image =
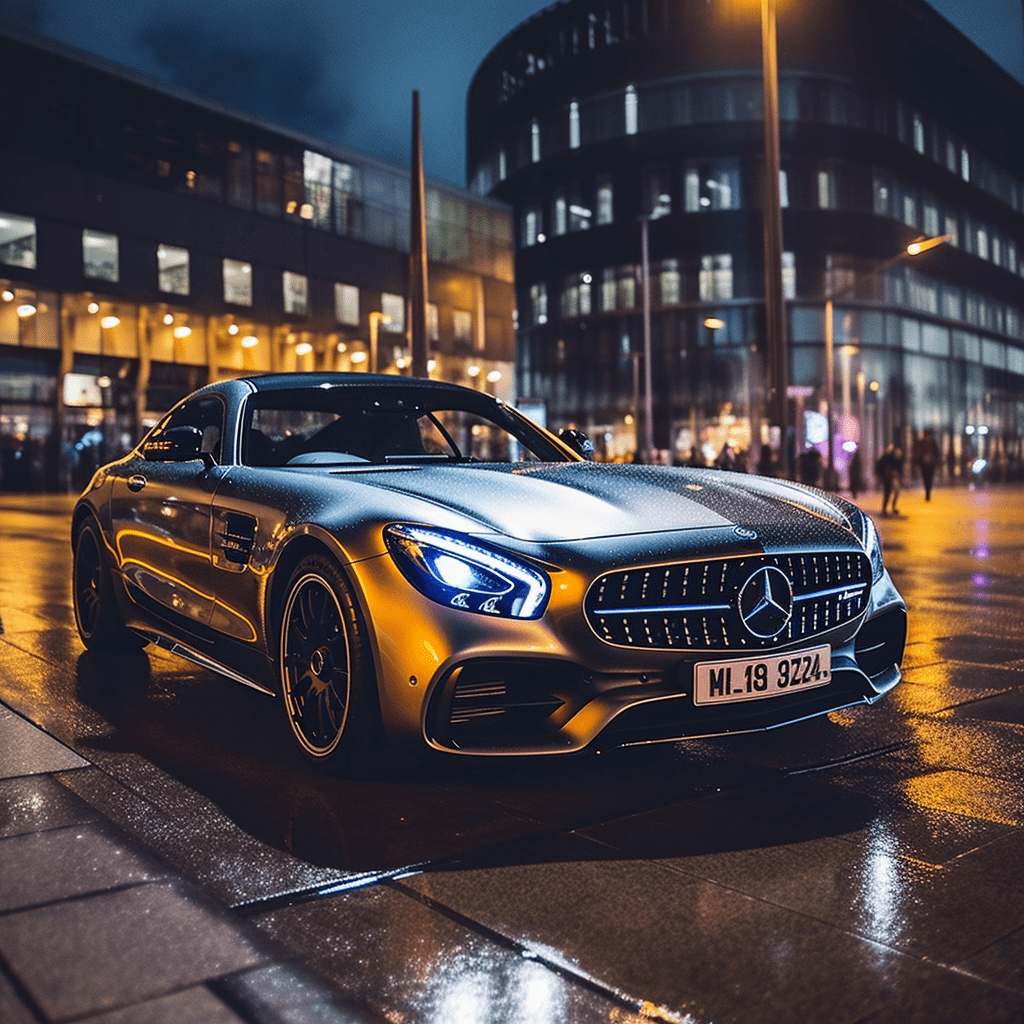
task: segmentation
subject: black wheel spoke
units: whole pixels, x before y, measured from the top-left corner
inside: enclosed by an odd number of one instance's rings
[[[349,683],[348,668],[349,648],[339,600],[331,586],[319,575],[311,574],[298,579],[288,599],[283,627],[281,653],[284,696],[293,730],[302,747],[313,757],[327,757],[339,743],[345,726]]]

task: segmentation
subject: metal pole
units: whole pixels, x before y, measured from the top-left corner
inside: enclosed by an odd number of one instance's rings
[[[409,302],[410,310],[409,339],[412,376],[426,378],[428,374],[428,364],[426,328],[426,308],[428,292],[427,277],[427,254],[425,212],[425,197],[419,93],[417,89],[413,93],[413,127],[410,218]]]
[[[764,108],[765,181],[764,186],[764,251],[766,338],[770,390],[769,407],[771,423],[778,427],[780,436],[780,472],[783,477],[790,477],[790,462],[788,438],[788,357],[786,341],[785,308],[782,280],[782,220],[779,181],[781,168],[779,134],[778,81],[778,66],[775,0],[762,0],[762,57]]]
[[[642,292],[642,308],[643,330],[645,413],[645,437],[643,461],[647,464],[653,463],[653,451],[654,447],[651,342],[651,320],[649,274],[649,215],[641,215]]]
[[[837,478],[835,466],[833,417],[834,369],[834,313],[832,296],[826,297],[825,308],[825,377],[827,436],[827,461],[824,484],[826,489],[834,491],[837,487]]]

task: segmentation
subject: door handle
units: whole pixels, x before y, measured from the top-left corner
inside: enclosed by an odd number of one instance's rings
[[[146,478],[140,474],[134,474],[128,478],[127,483],[128,489],[134,492],[139,492],[144,488],[147,482]]]

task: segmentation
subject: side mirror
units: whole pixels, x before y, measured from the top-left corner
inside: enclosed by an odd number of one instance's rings
[[[183,462],[200,459],[209,467],[213,462],[212,456],[202,451],[203,431],[197,427],[183,425],[166,429],[156,438],[147,442],[143,447],[143,454],[146,460],[168,462]]]
[[[575,428],[562,428],[558,434],[559,439],[569,446],[572,450],[585,459],[592,460],[595,453],[593,442],[585,433]]]

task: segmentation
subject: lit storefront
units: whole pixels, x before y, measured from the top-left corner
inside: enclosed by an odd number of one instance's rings
[[[175,401],[209,381],[253,372],[307,370],[409,372],[405,298],[409,243],[409,176],[406,170],[224,110],[86,55],[5,29],[0,34],[0,59],[19,71],[30,108],[0,119],[0,490],[79,489],[96,466],[123,453]],[[513,231],[507,207],[433,180],[426,189],[430,374],[514,398]]]

